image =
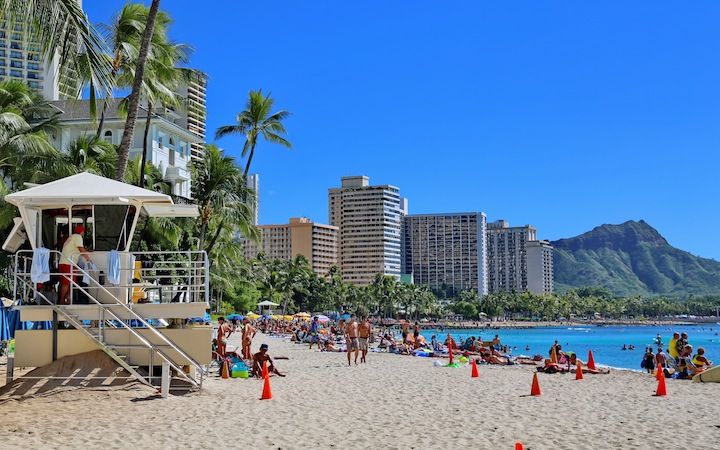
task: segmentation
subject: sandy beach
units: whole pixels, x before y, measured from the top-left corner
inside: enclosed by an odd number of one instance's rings
[[[511,449],[518,439],[529,449],[647,449],[664,447],[680,440],[699,449],[716,448],[720,438],[720,407],[716,402],[719,385],[668,380],[668,398],[653,397],[656,382],[651,376],[628,371],[614,371],[609,375],[587,375],[583,381],[574,381],[574,375],[539,375],[542,396],[529,397],[533,368],[518,366],[480,366],[480,378],[472,379],[468,365],[457,369],[433,366],[433,359],[371,353],[366,364],[348,367],[345,354],[319,352],[281,339],[257,335],[253,348],[267,342],[272,356],[287,356],[289,360],[277,361],[278,368],[287,374],[287,378],[271,377],[273,400],[259,401],[263,382],[255,380],[207,378],[202,392],[163,400],[156,396],[153,389],[139,385],[113,392],[77,390],[40,398],[1,402],[0,441],[4,448],[207,448],[243,446],[266,449],[332,448],[403,449],[460,448]],[[230,348],[237,344],[233,335]]]

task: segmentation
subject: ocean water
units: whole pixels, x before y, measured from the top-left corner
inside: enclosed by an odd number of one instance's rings
[[[601,326],[547,327],[524,329],[485,329],[445,330],[433,329],[421,330],[428,342],[434,333],[443,343],[447,332],[451,334],[458,343],[470,336],[481,337],[485,341],[492,340],[495,334],[499,334],[502,344],[513,348],[512,355],[529,355],[540,354],[547,357],[551,345],[557,339],[563,349],[576,352],[584,362],[587,358],[588,352],[591,348],[596,364],[618,368],[641,370],[640,363],[646,347],[651,345],[655,353],[657,346],[653,341],[659,332],[663,342],[663,349],[667,354],[667,345],[674,331],[688,332],[689,341],[695,351],[699,347],[704,347],[707,357],[716,364],[720,364],[720,324],[704,324],[703,325],[653,326]],[[620,350],[625,345],[635,345],[635,350]]]

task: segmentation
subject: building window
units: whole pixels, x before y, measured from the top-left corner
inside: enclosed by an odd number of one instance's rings
[[[104,132],[103,139],[103,140],[107,142],[112,143],[113,134],[111,130],[107,130]]]
[[[20,78],[24,77],[23,76],[22,71],[16,70],[14,69],[10,71],[10,76]]]

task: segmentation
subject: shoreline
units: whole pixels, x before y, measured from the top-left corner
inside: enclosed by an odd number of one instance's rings
[[[513,321],[472,321],[450,322],[421,322],[421,326],[425,329],[431,328],[432,329],[440,328],[447,329],[526,329],[550,327],[589,327],[624,326],[632,327],[637,326],[691,326],[716,325],[716,322],[701,322],[662,320],[654,321],[635,321],[627,320],[609,321],[607,320],[599,321],[527,321],[511,320]],[[391,326],[396,327],[401,324],[395,323]],[[380,323],[375,323],[374,326],[379,327]]]

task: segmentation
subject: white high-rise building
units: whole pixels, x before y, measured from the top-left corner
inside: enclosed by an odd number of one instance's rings
[[[59,69],[59,55],[55,54],[52,58],[47,58],[33,34],[30,25],[21,23],[12,23],[0,18],[0,81],[7,80],[15,80],[23,82],[33,89],[39,92],[46,100],[77,99],[80,94],[79,85],[76,77],[63,73]]]
[[[339,259],[344,281],[357,285],[369,285],[378,273],[400,277],[401,269],[401,226],[406,202],[400,196],[399,188],[391,185],[370,186],[368,176],[343,176],[341,187],[329,189],[329,220],[331,225],[339,227]]]
[[[550,293],[554,290],[553,267],[553,248],[547,240],[540,240],[538,241],[531,241],[527,243],[527,290],[536,293]]]
[[[473,289],[481,295],[488,294],[486,243],[486,215],[480,212],[462,213],[408,215],[403,218],[403,238],[402,273],[412,275],[414,284],[427,285],[433,288],[452,288],[456,293]]]
[[[185,107],[182,113],[182,120],[181,125],[200,138],[199,142],[190,144],[191,154],[191,159],[199,159],[203,157],[204,151],[204,145],[206,138],[206,121],[207,113],[206,100],[207,76],[199,72],[197,77],[182,85],[177,89],[177,93],[185,100]]]

